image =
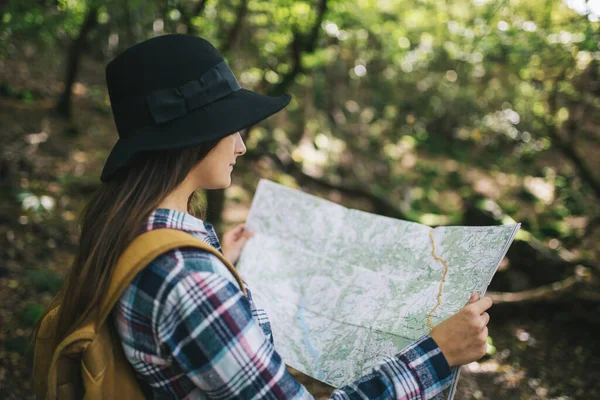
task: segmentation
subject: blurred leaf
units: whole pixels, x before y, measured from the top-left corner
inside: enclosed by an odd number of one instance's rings
[[[34,289],[38,292],[49,292],[52,294],[56,294],[60,289],[63,283],[63,279],[60,275],[53,271],[46,269],[36,269],[28,271],[25,277],[27,282],[32,285]]]

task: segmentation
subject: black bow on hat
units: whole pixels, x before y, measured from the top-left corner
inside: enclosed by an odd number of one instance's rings
[[[207,41],[199,37],[176,34],[156,37],[133,46],[118,56],[106,66],[106,77],[113,115],[120,138],[108,157],[101,176],[102,181],[109,181],[120,169],[125,168],[134,155],[143,151],[178,148],[196,146],[208,141],[218,139],[254,125],[285,107],[292,97],[288,94],[277,97],[269,97],[241,88],[237,80],[217,50]]]

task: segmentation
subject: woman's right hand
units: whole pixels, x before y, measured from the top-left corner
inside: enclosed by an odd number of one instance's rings
[[[488,324],[490,317],[486,311],[492,306],[492,300],[488,297],[480,299],[477,293],[473,292],[469,302],[458,312],[433,328],[430,335],[439,346],[448,363],[451,367],[466,364],[478,360],[484,356],[487,350]]]

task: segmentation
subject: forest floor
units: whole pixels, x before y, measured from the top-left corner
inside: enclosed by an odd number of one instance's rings
[[[53,110],[61,86],[59,77],[44,65],[26,60],[0,61],[0,193],[0,399],[32,399],[31,353],[27,351],[28,339],[35,321],[58,288],[76,248],[77,238],[77,216],[86,199],[96,186],[103,163],[116,137],[103,83],[102,64],[85,60],[80,82],[75,87],[73,120],[68,122],[57,117]],[[600,312],[597,304],[578,303],[560,302],[551,304],[499,305],[492,308],[489,330],[496,351],[480,361],[463,366],[456,399],[600,399],[600,325],[589,316]],[[239,160],[231,189],[227,191],[223,230],[245,220],[252,197],[248,182],[258,183],[259,176],[268,178],[268,171],[259,165],[251,165]],[[332,389],[299,373],[294,372],[317,398],[326,398]],[[311,192],[327,197],[327,193]]]

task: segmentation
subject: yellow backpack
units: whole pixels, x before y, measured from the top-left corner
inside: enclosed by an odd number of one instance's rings
[[[36,399],[62,400],[81,399],[89,400],[98,399],[145,399],[136,379],[134,370],[126,358],[119,338],[109,315],[124,291],[137,274],[153,260],[167,251],[182,247],[195,247],[212,253],[222,261],[233,275],[244,293],[246,294],[242,281],[235,268],[223,255],[210,245],[186,232],[170,229],[157,229],[144,233],[136,238],[120,257],[111,278],[108,291],[103,301],[97,308],[97,319],[82,323],[60,343],[55,343],[54,334],[57,322],[57,307],[48,313],[43,320],[35,342],[34,357],[34,382]]]

